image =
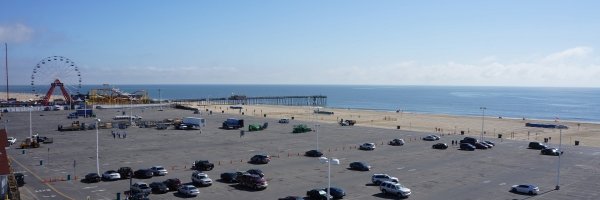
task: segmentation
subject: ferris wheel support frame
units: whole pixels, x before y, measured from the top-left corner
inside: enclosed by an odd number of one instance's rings
[[[42,101],[42,103],[44,106],[48,106],[49,104],[49,100],[52,94],[53,94],[56,87],[59,87],[65,100],[69,104],[73,103],[72,102],[72,99],[68,92],[64,87],[64,84],[59,81],[61,80],[55,79],[56,80],[52,83],[50,88],[46,94]]]

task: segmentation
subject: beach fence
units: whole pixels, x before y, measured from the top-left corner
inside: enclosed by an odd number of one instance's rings
[[[236,105],[240,104],[245,105],[275,105],[298,106],[327,106],[327,96],[319,95],[314,95],[312,96],[268,96],[256,97],[236,96],[221,98],[214,98],[192,99],[181,99],[173,100],[174,102],[187,103],[196,103],[199,105]]]

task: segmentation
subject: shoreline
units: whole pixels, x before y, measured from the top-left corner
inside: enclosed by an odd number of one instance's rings
[[[398,129],[406,131],[428,132],[433,134],[444,135],[450,134],[459,136],[463,130],[465,136],[480,137],[482,132],[482,118],[478,116],[463,116],[440,114],[425,114],[406,112],[399,113],[373,110],[351,109],[342,109],[323,107],[322,110],[335,112],[331,115],[319,114],[313,114],[314,107],[304,106],[247,105],[241,110],[228,109],[230,105],[198,105],[190,103],[192,107],[200,108],[203,113],[208,109],[214,112],[221,112],[239,115],[242,119],[244,115],[259,116],[272,119],[294,117],[294,119],[310,125],[311,122],[328,123],[337,123],[342,119],[350,119],[358,121],[356,126],[372,127],[388,129]],[[547,137],[551,146],[559,144],[559,129],[526,127],[524,123],[538,123],[567,125],[569,129],[561,130],[564,138],[563,145],[574,145],[574,141],[579,141],[581,146],[589,146],[600,147],[600,124],[584,122],[559,121],[534,119],[521,119],[490,117],[486,116],[483,121],[484,137],[496,140],[500,140],[497,135],[502,134],[502,139],[537,141],[543,142]]]

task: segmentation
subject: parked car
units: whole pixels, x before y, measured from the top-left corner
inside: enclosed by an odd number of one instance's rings
[[[197,185],[204,186],[209,186],[213,184],[212,180],[207,174],[197,171],[196,171],[192,173],[192,178],[191,176],[192,183]]]
[[[546,145],[540,142],[530,142],[528,146],[529,147],[527,148],[540,150],[548,148]]]
[[[439,143],[432,145],[432,148],[435,149],[447,149],[448,147],[448,145],[444,143]]]
[[[239,175],[236,176],[236,179],[239,185],[256,190],[266,189],[268,185],[267,180],[263,177],[258,176],[258,175],[246,173]]]
[[[133,170],[129,167],[122,167],[117,170],[117,171],[120,175],[122,179],[128,179],[132,177],[133,175]]]
[[[405,144],[404,140],[402,139],[394,139],[390,141],[389,144],[389,145],[396,146],[401,146]]]
[[[181,185],[183,186],[179,187],[178,192],[181,194],[189,197],[190,196],[196,196],[200,194],[200,192],[195,186],[191,185]]]
[[[17,139],[14,137],[8,137],[8,144],[11,145],[15,143],[16,143]]]
[[[156,177],[157,176],[164,176],[169,173],[168,172],[164,167],[160,166],[154,166],[150,168],[150,169]]]
[[[359,149],[362,150],[375,150],[376,147],[374,143],[364,143],[360,145]]]
[[[131,192],[136,193],[147,193],[147,194],[151,193],[152,190],[148,184],[143,182],[137,182],[132,185],[131,186]]]
[[[493,148],[494,146],[483,141],[479,142],[479,143],[485,146],[489,149]]]
[[[183,186],[182,185],[181,181],[177,178],[170,178],[172,179],[168,179],[163,182],[169,189],[171,191],[176,191],[179,187]]]
[[[463,140],[460,141],[461,145],[463,143],[467,143],[472,145],[476,145],[474,144],[479,142],[476,138],[470,137],[464,137]]]
[[[320,151],[318,150],[310,150],[306,152],[305,155],[305,156],[312,157],[320,157],[324,154]]]
[[[271,158],[269,155],[263,154],[258,154],[251,157],[250,162],[250,163],[257,164],[268,164]]]
[[[237,181],[236,179],[237,175],[243,173],[241,172],[224,172],[226,173],[222,173],[220,176],[222,182],[231,183],[236,183]]]
[[[387,181],[390,182],[399,183],[398,178],[391,176],[387,174],[373,174],[371,179],[373,184],[378,185],[379,185],[382,183]]]
[[[327,200],[328,198],[327,192],[322,189],[315,189],[307,191],[307,197],[311,200]],[[330,199],[333,198],[330,194],[329,197]]]
[[[88,173],[85,177],[83,181],[89,183],[93,183],[101,181],[101,178],[99,174],[97,173]]]
[[[18,187],[22,187],[25,184],[24,175],[23,173],[16,172],[18,173],[14,173],[14,176],[16,180],[17,184]]]
[[[333,198],[334,199],[340,199],[347,195],[346,194],[344,190],[342,188],[336,187],[332,187],[329,189],[329,193]],[[327,190],[329,188],[325,188],[322,190],[327,192]]]
[[[545,149],[542,149],[541,152],[542,155],[548,155],[559,156],[562,152],[555,148],[549,148]]]
[[[247,173],[252,174],[259,175],[257,176],[263,177],[265,176],[262,170],[258,169],[250,169],[246,171]]]
[[[139,179],[145,179],[152,178],[154,174],[152,170],[148,169],[139,169],[134,172],[134,177],[138,178]]]
[[[105,180],[109,181],[118,180],[121,178],[119,173],[117,171],[113,170],[109,170],[105,172],[102,175],[102,179]]]
[[[192,165],[192,169],[194,170],[205,171],[209,171],[213,169],[214,168],[214,164],[209,162],[208,160],[196,160]]]
[[[304,200],[304,197],[298,196],[288,196],[286,197],[285,197],[277,199],[278,200]]]
[[[513,185],[511,188],[511,192],[520,193],[524,193],[532,195],[537,195],[539,191],[539,187],[538,187],[534,185],[524,184],[526,185]]]
[[[423,136],[423,140],[428,141],[432,141],[439,140],[439,138],[438,138],[433,135],[429,135],[424,137]]]
[[[298,196],[288,196],[286,197],[277,199],[280,200],[304,200],[304,197]]]
[[[488,149],[488,146],[483,144],[480,142],[476,143],[473,145],[477,148],[475,149]]]
[[[411,190],[408,188],[399,183],[395,182],[385,181],[387,182],[383,182],[380,186],[380,190],[385,194],[392,194],[396,195],[400,197],[404,197],[405,198],[411,195]]]
[[[278,121],[280,123],[286,124],[290,122],[290,119],[287,118],[283,118]]]
[[[461,143],[459,147],[459,149],[464,150],[473,151],[477,148],[476,147],[468,143]]]
[[[169,190],[169,188],[162,182],[153,182],[148,186],[150,187],[152,192],[158,194],[163,194],[168,192]]]
[[[491,141],[482,141],[490,145],[495,146],[495,143]]]
[[[349,168],[352,170],[363,171],[369,171],[371,167],[371,166],[364,162],[353,162],[349,164]]]

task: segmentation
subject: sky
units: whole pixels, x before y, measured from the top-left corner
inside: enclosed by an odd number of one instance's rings
[[[293,84],[497,86],[592,87],[600,87],[600,22],[600,1],[507,0],[503,1],[360,1],[347,0],[313,1],[272,1],[266,0],[246,1],[184,1],[135,0],[127,1],[63,1],[3,0],[0,4],[0,41],[8,44],[9,82],[14,85],[30,85],[34,67],[48,56],[63,56],[75,62],[84,84]],[[52,71],[69,69],[41,66],[49,70],[48,75],[34,75],[35,82],[52,82],[54,78],[69,80],[65,73]]]

